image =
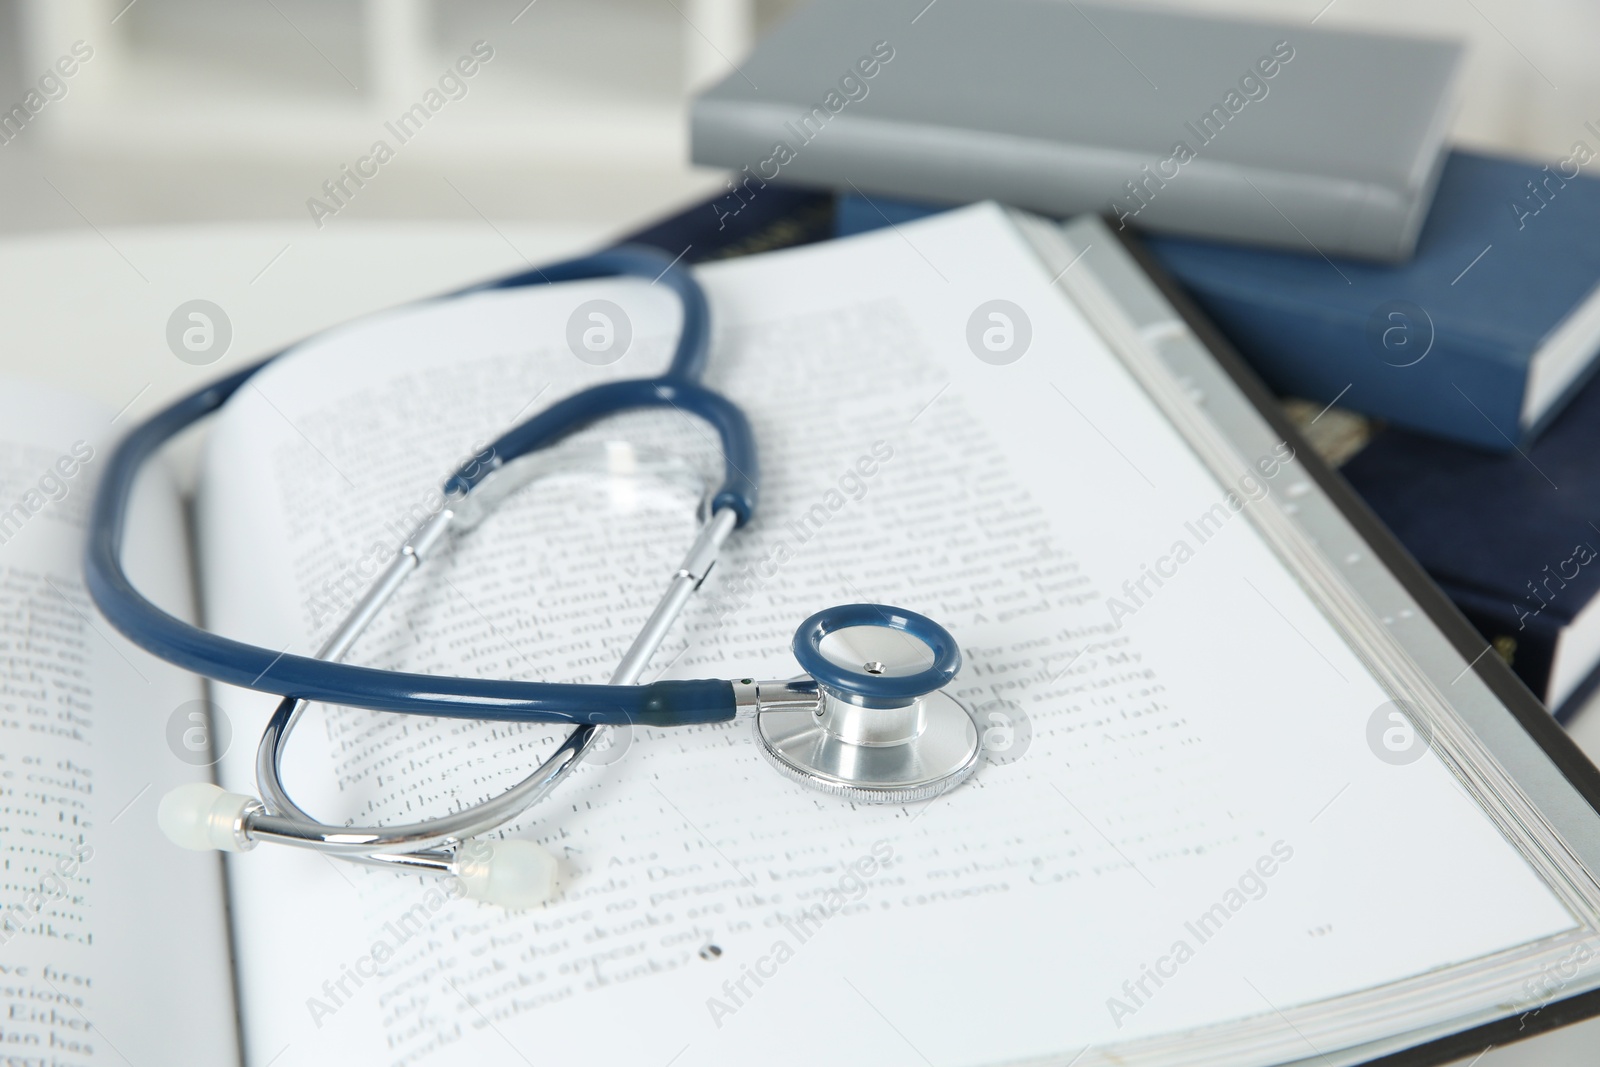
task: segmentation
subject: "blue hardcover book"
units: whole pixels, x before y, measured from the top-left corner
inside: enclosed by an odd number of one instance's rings
[[[1413,261],[1393,266],[1320,255],[1308,245],[1304,255],[1186,238],[1146,236],[1150,249],[1271,386],[1284,394],[1331,402],[1396,424],[1497,452],[1509,452],[1537,435],[1593,370],[1600,337],[1600,181],[1580,174],[1600,151],[1600,128],[1590,142],[1576,142],[1568,158],[1547,167],[1454,151],[1449,155]],[[837,232],[854,232],[936,211],[939,207],[846,197],[840,204]]]
[[[1341,469],[1347,479],[1521,678],[1563,721],[1582,705],[1595,684],[1600,654],[1600,429],[1600,383],[1586,385],[1526,455],[1491,455],[1433,438],[1392,429],[1383,431]]]
[[[1416,430],[1501,452],[1528,444],[1591,372],[1600,343],[1600,181],[1579,173],[1595,152],[1580,141],[1567,159],[1548,167],[1457,152],[1450,155],[1412,262],[1383,266],[1315,254],[1297,255],[1182,239],[1151,238],[1148,243],[1165,268],[1177,278],[1272,387],[1284,393],[1341,405]]]

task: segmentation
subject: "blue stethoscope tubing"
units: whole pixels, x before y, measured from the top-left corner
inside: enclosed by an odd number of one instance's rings
[[[144,597],[129,580],[121,561],[129,502],[138,470],[171,438],[217,410],[261,369],[300,346],[296,344],[179,399],[128,434],[113,452],[94,501],[84,567],[87,590],[108,621],[131,641],[165,661],[226,684],[296,698],[381,711],[482,720],[612,725],[683,725],[731,720],[735,714],[735,690],[727,680],[663,680],[643,685],[602,685],[451,677],[394,672],[279,652],[216,635],[171,616]],[[631,410],[670,407],[700,418],[717,431],[724,458],[724,478],[710,505],[731,510],[742,527],[755,514],[759,468],[755,440],[747,418],[733,402],[700,384],[710,353],[710,310],[703,290],[690,272],[651,247],[623,245],[466,289],[451,296],[558,282],[621,276],[649,279],[674,291],[682,304],[682,327],[671,363],[661,376],[603,383],[572,394],[510,429],[492,444],[490,460],[463,465],[443,486],[449,499],[468,495],[488,474],[516,458],[547,447],[605,417]]]

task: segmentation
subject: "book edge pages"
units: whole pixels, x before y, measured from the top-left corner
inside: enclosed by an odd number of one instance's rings
[[[1576,383],[1585,378],[1600,351],[1600,281],[1597,281],[1586,296],[1553,328],[1534,352],[1530,360],[1519,420],[1524,432],[1539,425]]]
[[[1383,687],[1408,705],[1431,735],[1434,748],[1470,796],[1576,918],[1571,932],[1452,968],[1316,1004],[1275,1009],[1259,1017],[1280,1030],[1283,1019],[1313,1042],[1343,1030],[1338,1017],[1370,1019],[1399,1000],[1437,1000],[1433,990],[1466,974],[1468,985],[1504,985],[1506,968],[1521,976],[1535,970],[1541,957],[1562,958],[1600,931],[1600,884],[1513,777],[1463,719],[1393,631],[1312,540],[1299,517],[1314,499],[1308,492],[1287,512],[1275,496],[1263,507],[1246,509],[1255,527]],[[1086,316],[1208,468],[1223,480],[1249,465],[1195,396],[1196,383],[1181,381],[1158,349],[1174,342],[1209,360],[1211,356],[1169,304],[1163,308],[1167,321],[1141,325],[1133,320],[1090,262],[1087,270],[1064,269],[1099,246],[1126,257],[1102,220],[1090,217],[1059,225],[1014,211],[1011,219],[1052,273],[1059,269],[1058,284]],[[1358,1062],[1372,1055],[1374,1047],[1400,1048],[1474,1024],[1517,1013],[1516,997],[1506,998],[1503,989],[1486,997],[1467,988],[1453,996],[1479,1001],[1449,1019],[1413,1023],[1409,1032],[1369,1033],[1340,1051],[1318,1051],[1317,1062]],[[1208,1040],[1193,1032],[1140,1041],[1141,1051],[1188,1064],[1216,1062],[1240,1041],[1239,1024],[1222,1024]],[[1600,974],[1576,978],[1563,993],[1600,986]],[[1329,518],[1344,519],[1334,504],[1322,497]],[[1227,379],[1216,366],[1217,381],[1204,384],[1208,394]],[[1141,298],[1167,303],[1153,288]],[[1203,1058],[1207,1046],[1218,1059]]]

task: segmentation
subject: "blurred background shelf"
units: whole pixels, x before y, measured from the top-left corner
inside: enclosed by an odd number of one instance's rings
[[[67,96],[48,105],[0,154],[0,192],[15,208],[0,226],[29,230],[61,221],[60,211],[24,187],[47,172],[75,204],[72,186],[102,210],[81,213],[108,222],[291,217],[331,177],[383,138],[405,156],[352,205],[354,214],[452,217],[462,213],[440,178],[448,174],[462,192],[474,183],[497,214],[520,218],[623,218],[713,191],[720,179],[687,166],[685,105],[694,89],[722,77],[792,0],[452,0],[0,0],[0,85],[7,110],[79,39],[93,47],[93,58],[66,82]],[[384,127],[421,100],[479,40],[493,49],[493,60],[446,90],[449,102],[403,147]],[[212,180],[200,189],[184,175],[202,166]]]
[[[128,0],[25,0],[21,16],[29,49],[20,69],[45,71],[71,40],[91,41],[96,53],[72,86],[78,99],[39,130],[55,147],[152,154],[233,152],[245,155],[352,151],[383,132],[378,126],[417,102],[477,40],[489,43],[495,59],[464,83],[467,95],[449,103],[449,122],[438,122],[414,148],[419,152],[533,159],[560,151],[618,163],[643,155],[668,165],[682,157],[682,102],[691,87],[726,70],[717,53],[740,55],[748,48],[754,23],[753,0],[686,0],[685,13],[707,29],[705,38],[669,5],[625,0],[541,0],[510,24],[501,5],[397,0],[321,3],[310,0],[144,0],[119,10]]]
[[[77,39],[90,43],[95,55],[68,83],[67,97],[50,103],[0,154],[0,232],[65,226],[233,219],[310,220],[305,200],[384,135],[383,124],[414,104],[476,40],[489,42],[495,57],[341,213],[345,217],[580,221],[617,227],[717,190],[723,176],[687,164],[686,105],[694,89],[731,73],[757,37],[798,0],[364,0],[0,0],[0,105],[9,110]],[[1471,48],[1455,135],[1461,143],[1544,160],[1560,159],[1600,116],[1600,68],[1589,53],[1600,38],[1600,5],[1573,0],[1161,0],[1167,6],[1240,13],[1292,24],[1380,28],[1465,38]]]

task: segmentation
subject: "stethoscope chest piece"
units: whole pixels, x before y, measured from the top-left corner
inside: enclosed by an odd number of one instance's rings
[[[961,783],[974,769],[981,754],[981,734],[969,709],[943,689],[960,669],[959,647],[947,631],[922,615],[889,606],[858,604],[832,608],[807,618],[796,634],[793,653],[809,678],[757,685],[755,727],[760,749],[781,773],[807,786],[864,803],[903,803],[934,797]]]

